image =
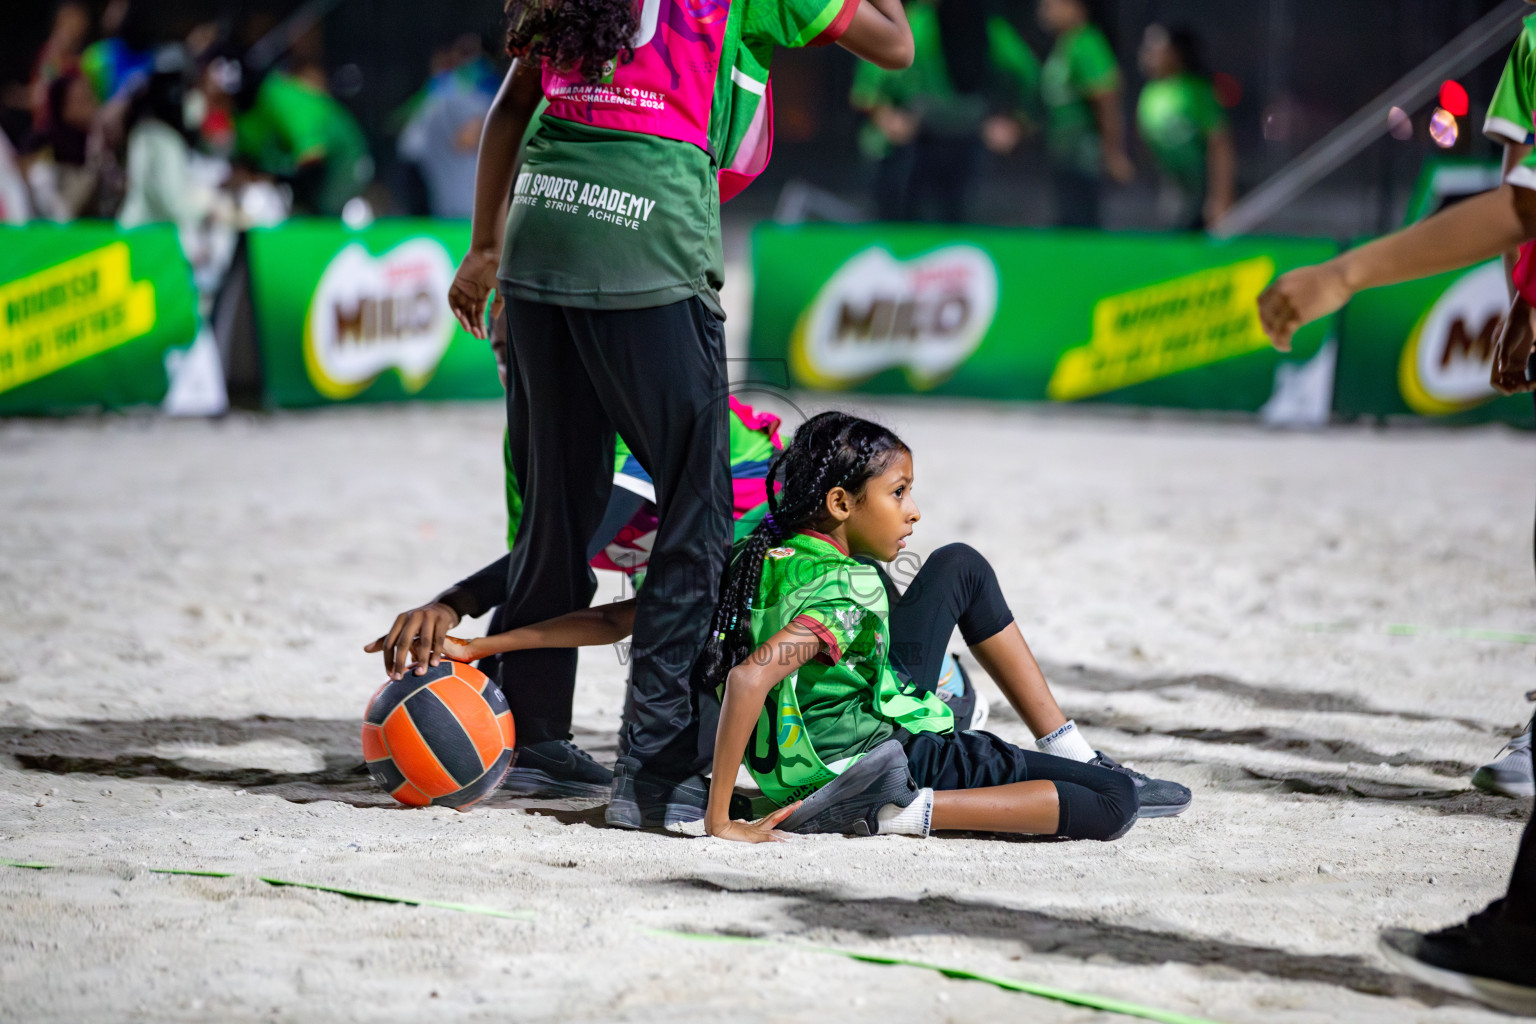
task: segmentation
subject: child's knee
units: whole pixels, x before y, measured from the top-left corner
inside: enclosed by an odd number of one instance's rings
[[[956,542],[940,546],[929,555],[927,564],[960,574],[975,573],[986,575],[992,574],[992,568],[984,556],[970,545],[962,542]]]
[[[1093,779],[1091,787],[1061,782],[1057,783],[1060,822],[1057,835],[1073,839],[1107,841],[1119,838],[1135,823],[1140,808],[1135,783],[1127,776],[1105,770],[1102,777]]]

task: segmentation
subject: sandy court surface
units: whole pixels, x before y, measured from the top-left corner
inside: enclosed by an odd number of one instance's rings
[[[852,962],[814,947],[871,952],[1124,999],[1220,1021],[1494,1021],[1502,1018],[1392,975],[1373,949],[1380,926],[1449,924],[1502,892],[1529,802],[1477,795],[1466,777],[1524,723],[1536,628],[1529,543],[1536,477],[1531,438],[1500,429],[1277,434],[1242,425],[891,402],[862,406],[901,432],[917,454],[918,554],[961,540],[987,553],[1064,706],[1097,745],[1144,769],[1191,784],[1197,801],[1183,818],[1145,822],[1113,845],[966,838],[810,838],[749,848],[693,835],[607,831],[592,803],[495,800],[471,813],[398,810],[361,775],[356,721],[381,672],[359,649],[394,615],[496,555],[503,535],[496,405],[357,409],[192,422],[128,418],[0,425],[0,858],[56,865],[47,871],[0,866],[0,1020],[174,1020],[1126,1020],[923,970]],[[610,760],[624,676],[614,651],[584,653],[576,712],[577,741]],[[491,907],[518,915],[502,918],[270,886],[260,876]],[[996,706],[991,729],[1026,744],[1023,724]],[[156,867],[228,872],[231,878],[155,874]],[[676,931],[758,938],[756,943],[686,939]]]

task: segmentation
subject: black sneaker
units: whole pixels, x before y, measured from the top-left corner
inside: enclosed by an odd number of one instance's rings
[[[840,775],[803,800],[800,806],[777,826],[782,831],[801,833],[836,833],[868,836],[878,833],[878,811],[892,803],[906,808],[916,797],[918,789],[909,770],[904,750],[896,739],[886,741],[864,755]]]
[[[632,829],[668,826],[700,820],[704,817],[710,783],[703,775],[695,774],[681,780],[671,780],[642,771],[638,763],[629,758],[621,757],[616,762],[604,819],[609,826]]]
[[[1187,787],[1172,781],[1155,779],[1120,764],[1102,752],[1095,751],[1096,756],[1089,764],[1109,769],[1130,777],[1135,784],[1139,802],[1138,818],[1173,816],[1181,813],[1189,807],[1192,801],[1192,793]]]
[[[502,784],[502,791],[510,795],[524,797],[575,797],[602,798],[608,795],[613,783],[613,772],[594,761],[591,756],[571,742],[563,740],[552,740],[519,746],[515,762]]]
[[[1465,922],[1427,935],[1407,929],[1384,929],[1378,944],[1385,958],[1399,970],[1433,986],[1471,998],[1512,1014],[1536,1015],[1536,936],[1536,928],[1509,925],[1501,915],[1503,900],[1498,900]]]

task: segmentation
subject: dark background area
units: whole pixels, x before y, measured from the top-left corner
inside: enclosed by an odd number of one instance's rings
[[[1203,38],[1209,70],[1234,76],[1242,96],[1230,113],[1240,164],[1239,195],[1252,188],[1493,7],[1495,0],[1101,0],[1094,4],[1095,19],[1113,42],[1125,72],[1127,113],[1142,82],[1134,63],[1142,29],[1151,21],[1193,26]],[[479,33],[498,53],[502,11],[495,0],[345,0],[324,18],[315,37],[342,101],[357,115],[368,135],[385,182],[393,160],[392,115],[425,80],[430,50],[466,31]],[[772,166],[752,188],[726,208],[728,224],[736,226],[771,215],[786,183],[801,181],[864,208],[870,171],[855,145],[859,119],[846,103],[855,60],[835,47],[816,51],[781,51],[775,58],[776,143]],[[1377,232],[1397,224],[1424,158],[1436,151],[1424,129],[1433,106],[1413,111],[1416,132],[1409,142],[1383,137],[1266,225],[1266,230],[1347,237]],[[294,0],[141,0],[141,15],[157,39],[178,39],[199,22],[224,18],[237,40],[248,44],[301,4]],[[1049,201],[1037,142],[1006,158],[990,157],[976,218],[989,224],[1044,224]],[[54,13],[49,0],[11,0],[0,42],[0,89],[24,82]],[[1495,158],[1496,149],[1480,137],[1481,120],[1504,60],[1502,51],[1460,77],[1473,100],[1453,155]],[[1112,228],[1149,226],[1152,183],[1144,155],[1132,150],[1143,170],[1138,185],[1114,192],[1105,217]],[[1006,12],[1040,56],[1048,42],[1035,24],[1033,0],[1009,0]],[[18,143],[25,134],[26,117],[8,104],[0,122]]]

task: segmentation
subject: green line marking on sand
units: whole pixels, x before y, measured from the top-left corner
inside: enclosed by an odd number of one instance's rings
[[[981,982],[1006,990],[1166,1024],[1216,1024],[1211,1021],[1114,999],[947,966],[894,956],[760,938],[646,928],[648,934],[699,941],[727,942],[775,946],[786,949],[830,955],[870,964],[911,967],[935,972],[949,978]],[[254,875],[264,883],[277,887],[294,887],[329,893],[357,900],[429,907],[506,919],[527,920],[535,916],[531,911],[507,911],[454,902],[386,895],[326,885]],[[146,868],[149,872],[158,874],[215,878],[243,877],[236,873],[195,869],[169,868]],[[0,865],[31,870],[52,870],[56,865],[0,859]]]
[[[794,943],[762,938],[658,929],[647,929],[651,934],[700,941],[732,942],[775,946],[790,950],[840,956],[851,960],[873,964],[912,967],[935,972],[949,978],[982,982],[1005,990],[1023,993],[1061,1002],[1167,1024],[1216,1024],[1211,1021],[1106,997],[1074,992],[1049,986],[991,975],[965,969],[945,966],[899,957],[848,950],[835,947]]]
[[[1346,633],[1363,632],[1397,636],[1437,636],[1447,638],[1527,645],[1536,645],[1536,633],[1509,631],[1475,628],[1435,627],[1395,623],[1378,625],[1354,623],[1300,623],[1295,627],[1301,631],[1327,633]]]
[[[253,877],[271,886],[300,888],[329,893],[356,900],[428,907],[514,920],[527,920],[534,916],[531,911],[511,911],[460,903],[412,897],[393,896],[315,883],[290,880],[258,875]],[[241,877],[238,873],[195,869],[171,868],[145,868],[150,873],[169,875],[214,878],[228,878]],[[43,870],[54,869],[54,865],[38,863],[27,863],[0,859],[0,866]]]

